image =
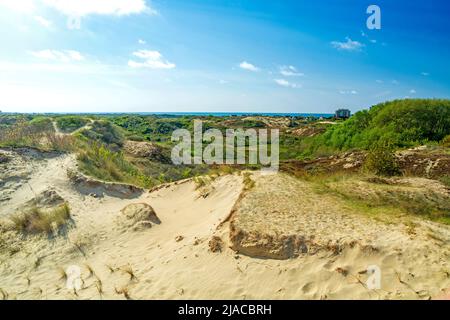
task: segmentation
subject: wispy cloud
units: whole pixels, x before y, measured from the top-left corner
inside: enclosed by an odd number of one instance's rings
[[[424,76],[428,76],[431,74],[427,72],[421,72],[421,75]]]
[[[139,44],[144,45],[146,44],[146,41],[145,40],[139,39],[138,42]]]
[[[411,94],[416,94],[416,90],[414,89],[412,89],[408,92]]]
[[[133,51],[133,55],[143,60],[139,61],[129,60],[127,65],[134,68],[140,68],[163,69],[172,69],[176,67],[176,65],[164,59],[161,53],[157,51],[145,50]]]
[[[359,93],[355,90],[340,90],[339,93],[345,95],[356,95]]]
[[[29,13],[33,11],[34,9],[34,0],[0,0],[0,6],[5,7],[12,10],[25,13]]]
[[[274,79],[275,82],[279,85],[284,87],[295,88],[301,88],[302,86],[302,85],[294,83],[289,82],[288,80],[282,79]]]
[[[240,63],[239,67],[242,69],[254,72],[257,72],[261,69],[252,64],[247,62],[248,61],[244,61]]]
[[[360,51],[364,45],[364,44],[361,43],[357,41],[353,41],[351,38],[347,37],[345,42],[333,41],[332,40],[331,45],[335,48],[339,50],[350,51]]]
[[[49,20],[48,20],[41,16],[36,16],[34,17],[35,21],[36,21],[43,26],[47,28],[49,28],[52,24],[53,23]]]
[[[57,10],[65,15],[70,16],[82,17],[93,14],[102,15],[113,15],[120,16],[143,13],[156,14],[157,12],[146,4],[145,0],[107,0],[109,1],[101,0],[78,1],[68,0],[42,0],[42,3]]]
[[[376,81],[375,79],[376,82],[380,84],[384,83],[384,81],[382,80],[377,79]]]
[[[290,65],[292,66],[281,66],[280,69],[280,74],[287,77],[294,76],[304,76],[304,73],[298,72],[298,71],[295,66]]]
[[[30,54],[37,58],[42,59],[59,61],[63,62],[80,61],[84,60],[84,56],[79,52],[74,50],[55,50],[45,49],[47,50],[35,51],[31,51]]]

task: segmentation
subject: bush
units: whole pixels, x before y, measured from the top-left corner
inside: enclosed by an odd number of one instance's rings
[[[62,117],[58,117],[56,120],[57,125],[60,130],[64,132],[69,133],[81,128],[86,125],[89,121],[89,120],[83,117],[77,116],[64,116]]]
[[[408,147],[433,142],[439,142],[450,134],[450,100],[428,99],[407,99],[388,102],[374,106],[370,109],[357,112],[351,118],[344,122],[330,127],[324,134],[308,139],[308,148],[304,154],[314,156],[319,148],[330,148],[337,151],[357,148],[368,150],[380,140],[388,140],[396,147]]]
[[[103,144],[107,145],[110,149],[119,150],[123,146],[124,140],[124,135],[118,127],[111,123],[107,120],[99,120],[92,123],[92,128],[90,129],[83,130],[76,135],[86,141],[94,141]]]
[[[441,144],[445,147],[450,147],[450,135],[447,135],[441,142]]]
[[[395,155],[393,146],[390,142],[382,140],[374,145],[370,150],[366,158],[364,166],[366,170],[373,173],[377,175],[388,176],[392,176],[400,174],[399,166]]]

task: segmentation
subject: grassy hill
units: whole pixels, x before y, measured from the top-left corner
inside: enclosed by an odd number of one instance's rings
[[[325,133],[302,141],[303,155],[319,155],[323,153],[331,153],[335,151],[354,149],[369,149],[376,144],[382,141],[399,148],[408,147],[423,144],[441,142],[446,136],[450,135],[450,100],[424,99],[407,99],[405,100],[397,100],[376,105],[368,110],[359,111],[348,120],[339,124],[329,127]]]

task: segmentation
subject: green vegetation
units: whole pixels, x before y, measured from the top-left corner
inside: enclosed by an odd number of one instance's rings
[[[120,150],[123,145],[125,139],[123,131],[108,120],[104,119],[105,120],[100,120],[94,121],[89,129],[83,129],[75,135],[83,141],[88,142],[97,142],[105,145],[112,150]]]
[[[399,170],[394,153],[399,149],[425,144],[433,144],[448,151],[450,144],[450,100],[413,100],[409,99],[389,102],[373,106],[370,110],[360,111],[346,121],[322,122],[312,118],[267,118],[244,116],[228,116],[224,117],[204,116],[134,115],[69,115],[59,116],[31,115],[0,115],[0,147],[31,147],[48,151],[52,150],[76,153],[81,170],[86,174],[102,180],[123,182],[145,187],[151,187],[158,184],[193,177],[236,170],[248,170],[259,169],[258,165],[227,166],[189,165],[174,166],[170,161],[170,151],[174,144],[171,140],[172,131],[181,128],[193,131],[193,119],[203,120],[203,130],[214,128],[222,130],[229,128],[280,128],[280,160],[316,160],[323,157],[335,156],[346,151],[363,151],[368,155],[364,167],[367,171],[375,174],[388,176],[398,174]],[[150,155],[141,155],[125,148],[127,140],[151,143],[154,148]],[[55,134],[53,126],[54,121],[63,134]],[[444,175],[440,180],[448,185],[448,176]],[[317,170],[309,172],[319,174],[321,168],[319,163]]]
[[[447,197],[439,190],[434,186],[427,189],[409,184],[396,178],[382,178],[369,175],[337,173],[330,175],[311,176],[307,179],[314,184],[317,192],[329,195],[333,194],[356,211],[381,220],[387,222],[392,222],[394,218],[398,219],[402,219],[406,217],[415,217],[419,216],[431,220],[450,225],[450,204]]]
[[[399,166],[394,151],[395,150],[392,144],[388,141],[380,140],[373,145],[367,155],[365,163],[365,167],[369,172],[373,172],[377,175],[392,176],[400,174]]]
[[[60,136],[55,134],[51,119],[43,117],[37,117],[29,121],[24,121],[23,118],[18,118],[18,120],[7,127],[0,129],[0,147],[30,147],[45,151],[72,151],[75,145],[73,137],[67,136]]]
[[[73,132],[85,126],[85,125],[89,123],[89,119],[79,116],[63,116],[56,118],[56,122],[57,126],[62,132],[69,133]]]
[[[11,216],[10,218],[14,225],[14,230],[24,233],[44,233],[51,234],[54,230],[57,231],[66,224],[70,219],[70,208],[66,202],[64,204],[53,209],[45,210],[40,208],[34,207],[31,208],[22,213],[17,213]]]
[[[86,174],[105,181],[114,181],[132,184],[149,188],[153,186],[152,179],[139,171],[136,167],[126,160],[122,152],[120,151],[115,152],[111,150],[106,146],[97,142],[95,142],[88,145],[79,152],[77,159],[80,165],[80,170]]]
[[[450,100],[413,99],[398,100],[373,106],[370,110],[359,111],[347,121],[330,127],[324,134],[307,139],[302,142],[304,151],[302,155],[313,156],[319,154],[354,149],[369,149],[379,140],[389,141],[395,147],[401,148],[414,146],[431,142],[439,142],[450,133]]]

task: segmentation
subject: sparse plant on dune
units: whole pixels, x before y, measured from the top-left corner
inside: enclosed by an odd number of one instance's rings
[[[114,273],[116,270],[117,269],[112,266],[108,264],[104,265],[107,267],[110,273]]]
[[[7,300],[9,297],[8,291],[7,293],[4,289],[0,288],[1,301],[2,300]]]
[[[195,185],[195,189],[197,190],[204,187],[208,184],[207,178],[205,177],[194,177],[193,182],[194,180]]]
[[[87,268],[89,275],[88,273],[88,277],[94,276],[97,277],[95,272],[92,267],[88,264],[85,264],[86,270]]]
[[[17,213],[11,216],[11,220],[14,224],[14,230],[24,233],[45,233],[49,234],[67,224],[70,219],[70,209],[69,204],[65,203],[55,208],[47,210],[39,208],[35,206],[32,207],[23,212]]]
[[[102,297],[104,293],[103,288],[103,284],[100,278],[97,277],[97,280],[95,282],[95,286],[97,290],[98,294],[99,292],[100,297]]]
[[[244,190],[247,191],[252,189],[255,185],[255,184],[254,180],[252,180],[250,172],[244,172],[243,177]]]
[[[60,280],[67,281],[68,277],[68,275],[65,269],[61,267],[60,266],[57,270],[59,274],[60,277],[59,278]]]
[[[129,290],[129,288],[127,287],[124,287],[120,288],[115,288],[115,292],[120,295],[123,295],[126,300],[132,300]]]
[[[137,279],[134,271],[131,265],[129,264],[127,265],[122,267],[121,270],[123,272],[129,275],[130,276],[130,280],[132,280]]]

